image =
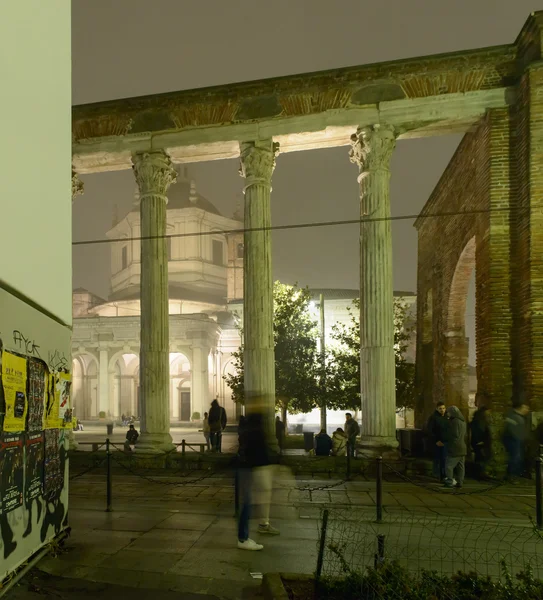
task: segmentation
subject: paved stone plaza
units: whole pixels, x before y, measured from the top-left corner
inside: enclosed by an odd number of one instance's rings
[[[105,478],[103,472],[91,472],[70,482],[70,491],[72,536],[66,544],[66,551],[58,557],[42,560],[41,568],[54,575],[125,586],[204,594],[226,599],[258,597],[259,573],[282,571],[312,573],[316,567],[319,518],[323,504],[372,509],[375,503],[375,483],[372,478],[359,477],[354,481],[321,491],[301,491],[297,488],[336,484],[334,479],[299,479],[295,482],[285,471],[276,481],[272,514],[274,524],[280,528],[282,535],[261,540],[265,545],[264,552],[244,553],[236,549],[236,522],[234,518],[234,493],[231,473],[224,472],[190,485],[168,485],[182,481],[179,477],[163,471],[151,473],[151,481],[115,470],[113,482],[114,497],[112,513],[105,513]],[[447,517],[456,516],[530,526],[530,516],[534,516],[535,497],[532,482],[516,486],[504,486],[485,492],[482,483],[468,482],[462,495],[442,493],[397,480],[387,480],[384,485],[385,516],[406,512]],[[186,480],[191,481],[206,473],[196,472]]]

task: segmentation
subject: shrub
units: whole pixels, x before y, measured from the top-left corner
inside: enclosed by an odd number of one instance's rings
[[[201,417],[200,412],[196,411],[192,413],[192,420],[195,421],[200,420]]]
[[[104,411],[100,411],[99,414],[99,418],[101,419],[105,419],[106,417],[106,412]]]
[[[434,571],[423,571],[413,573],[396,563],[386,563],[377,568],[370,568],[363,574],[348,571],[344,578],[335,578],[321,579],[318,586],[319,593],[318,597],[330,600],[358,600],[362,598],[370,600],[382,600],[390,598],[399,598],[406,600],[541,600],[543,596],[543,580],[535,579],[530,568],[518,573],[514,579],[502,564],[503,577],[498,581],[472,573],[459,572],[451,577],[438,574]]]

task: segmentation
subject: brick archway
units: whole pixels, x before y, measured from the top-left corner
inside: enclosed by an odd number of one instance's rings
[[[447,332],[453,332],[457,331],[465,333],[465,319],[466,305],[470,281],[476,264],[476,239],[474,235],[467,243],[461,253],[456,266],[450,288],[447,312]]]

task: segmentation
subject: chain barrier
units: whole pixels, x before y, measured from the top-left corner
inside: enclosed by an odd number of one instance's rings
[[[103,458],[98,464],[94,464],[89,467],[81,472],[76,474],[69,477],[69,481],[71,481],[81,477],[85,475],[91,471],[100,468],[105,462],[107,458]],[[89,454],[89,459],[97,455],[99,450],[106,444],[102,443],[97,449]]]
[[[433,485],[415,481],[397,470],[388,463],[383,463],[388,469],[403,480],[411,484],[434,493],[459,496],[469,496],[479,494],[483,494],[492,491],[505,485],[506,481],[499,481],[485,488],[469,491],[459,491],[456,489],[451,490],[450,489],[441,489]]]
[[[182,486],[191,485],[199,482],[209,478],[215,475],[218,471],[213,471],[198,478],[188,481],[179,482],[167,481],[159,480],[137,472],[132,469],[118,460],[113,454],[112,457],[116,464],[134,476],[138,477],[152,483],[160,484],[164,485],[177,486]]]
[[[325,491],[337,487],[346,483],[351,480],[345,479],[339,481],[334,483],[321,486],[314,486],[300,487],[296,486],[298,491],[307,491],[311,493],[318,491]]]

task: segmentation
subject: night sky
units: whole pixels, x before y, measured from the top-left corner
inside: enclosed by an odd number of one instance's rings
[[[513,42],[531,11],[542,9],[541,2],[526,0],[335,0],[152,0],[72,0],[73,104],[79,104],[272,77],[508,43]],[[273,225],[359,218],[357,167],[349,162],[347,146],[333,149],[291,153],[279,156],[273,180],[272,215]],[[273,233],[274,276],[282,281],[317,287],[359,287],[358,225]],[[392,161],[391,199],[393,216],[419,213],[461,139],[453,135],[398,142]],[[110,226],[115,203],[121,218],[131,208],[135,184],[130,171],[84,176],[85,195],[76,199],[73,210],[73,240],[103,239]],[[230,217],[241,197],[242,180],[238,174],[238,160],[192,164],[190,172],[197,182],[198,191],[212,201],[223,214]],[[109,293],[109,249],[107,244],[74,248],[73,283],[106,298]],[[393,223],[395,289],[416,291],[417,239],[411,220]],[[473,336],[473,285],[467,307],[467,334]]]

